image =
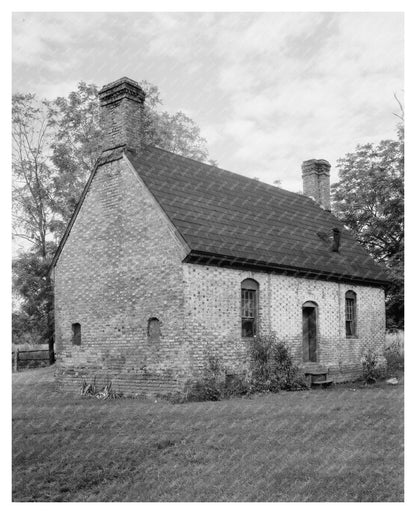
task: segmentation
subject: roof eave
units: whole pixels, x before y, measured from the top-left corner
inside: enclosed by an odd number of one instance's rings
[[[238,269],[243,269],[267,272],[271,272],[310,279],[361,284],[379,287],[386,287],[392,283],[387,279],[377,279],[317,270],[277,264],[236,257],[192,250],[186,257],[183,262],[195,264],[223,267]]]

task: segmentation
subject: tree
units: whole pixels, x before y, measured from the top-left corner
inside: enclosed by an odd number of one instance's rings
[[[47,273],[51,260],[50,256],[53,255],[53,249],[48,243],[47,258],[34,250],[22,253],[12,263],[14,292],[20,296],[22,300],[19,310],[13,313],[12,320],[13,334],[13,342],[49,343],[51,355],[51,361],[53,361],[53,303],[52,286]]]
[[[338,160],[339,182],[332,186],[334,212],[353,233],[359,242],[364,245],[375,260],[385,264],[393,284],[387,289],[387,319],[389,328],[397,327],[402,328],[404,317],[404,130],[402,122],[398,127],[398,140],[384,140],[377,145],[371,144],[359,145],[354,153],[350,153]]]
[[[13,235],[24,239],[30,243],[44,259],[47,254],[47,239],[53,215],[51,208],[51,191],[54,171],[51,165],[49,157],[49,148],[52,129],[52,124],[48,114],[49,110],[48,102],[38,102],[33,94],[15,94],[12,99],[12,138],[13,206]]]

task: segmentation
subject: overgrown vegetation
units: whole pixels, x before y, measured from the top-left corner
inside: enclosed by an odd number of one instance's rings
[[[395,374],[400,373],[404,371],[404,335],[403,331],[395,331],[387,334],[386,337],[386,344],[384,352],[384,356],[386,360],[387,370],[387,374]]]
[[[363,368],[363,375],[364,379],[368,384],[375,383],[379,379],[385,377],[385,366],[382,365],[380,361],[380,355],[374,348],[370,347],[366,349],[362,360]]]
[[[368,348],[363,356],[363,377],[367,383],[374,383],[378,380],[395,375],[399,375],[403,373],[404,369],[404,331],[396,330],[386,334],[386,341],[382,356],[372,348]]]
[[[122,397],[122,393],[117,392],[113,390],[111,381],[106,384],[103,388],[98,388],[96,385],[96,381],[95,376],[92,383],[88,383],[85,379],[81,387],[81,393],[80,391],[81,396],[89,396],[104,400],[109,399],[116,399]]]
[[[297,390],[306,389],[307,385],[303,376],[295,365],[286,344],[273,335],[252,338],[250,348],[249,363],[246,371],[239,374],[229,372],[223,364],[220,358],[215,355],[207,355],[205,369],[202,377],[196,381],[194,380],[187,383],[183,394],[177,394],[168,398],[172,401],[176,402],[195,401],[217,401],[227,398],[249,395],[254,393],[271,392],[277,392],[281,390]]]
[[[252,392],[277,392],[281,390],[299,390],[307,388],[303,374],[300,373],[298,367],[294,364],[288,348],[286,344],[278,339],[275,335],[267,335],[260,337],[254,337],[251,347],[250,384]]]

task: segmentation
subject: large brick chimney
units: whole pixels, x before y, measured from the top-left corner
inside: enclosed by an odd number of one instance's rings
[[[122,78],[105,86],[99,91],[99,96],[101,108],[101,126],[103,130],[103,151],[123,146],[131,150],[138,151],[142,142],[141,131],[142,126],[143,106],[146,95],[138,83],[126,77]]]
[[[313,159],[302,162],[303,194],[311,197],[323,208],[329,211],[331,210],[330,199],[330,170],[331,166],[328,161],[321,159]]]

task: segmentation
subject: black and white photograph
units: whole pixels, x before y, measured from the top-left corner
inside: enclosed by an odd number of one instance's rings
[[[11,173],[11,301],[11,360],[9,366],[11,389],[11,502],[220,503],[312,503],[404,503],[404,160],[405,136],[404,11],[254,10],[165,9],[141,10],[139,1],[135,10],[84,11],[10,11],[12,67],[10,109]]]

